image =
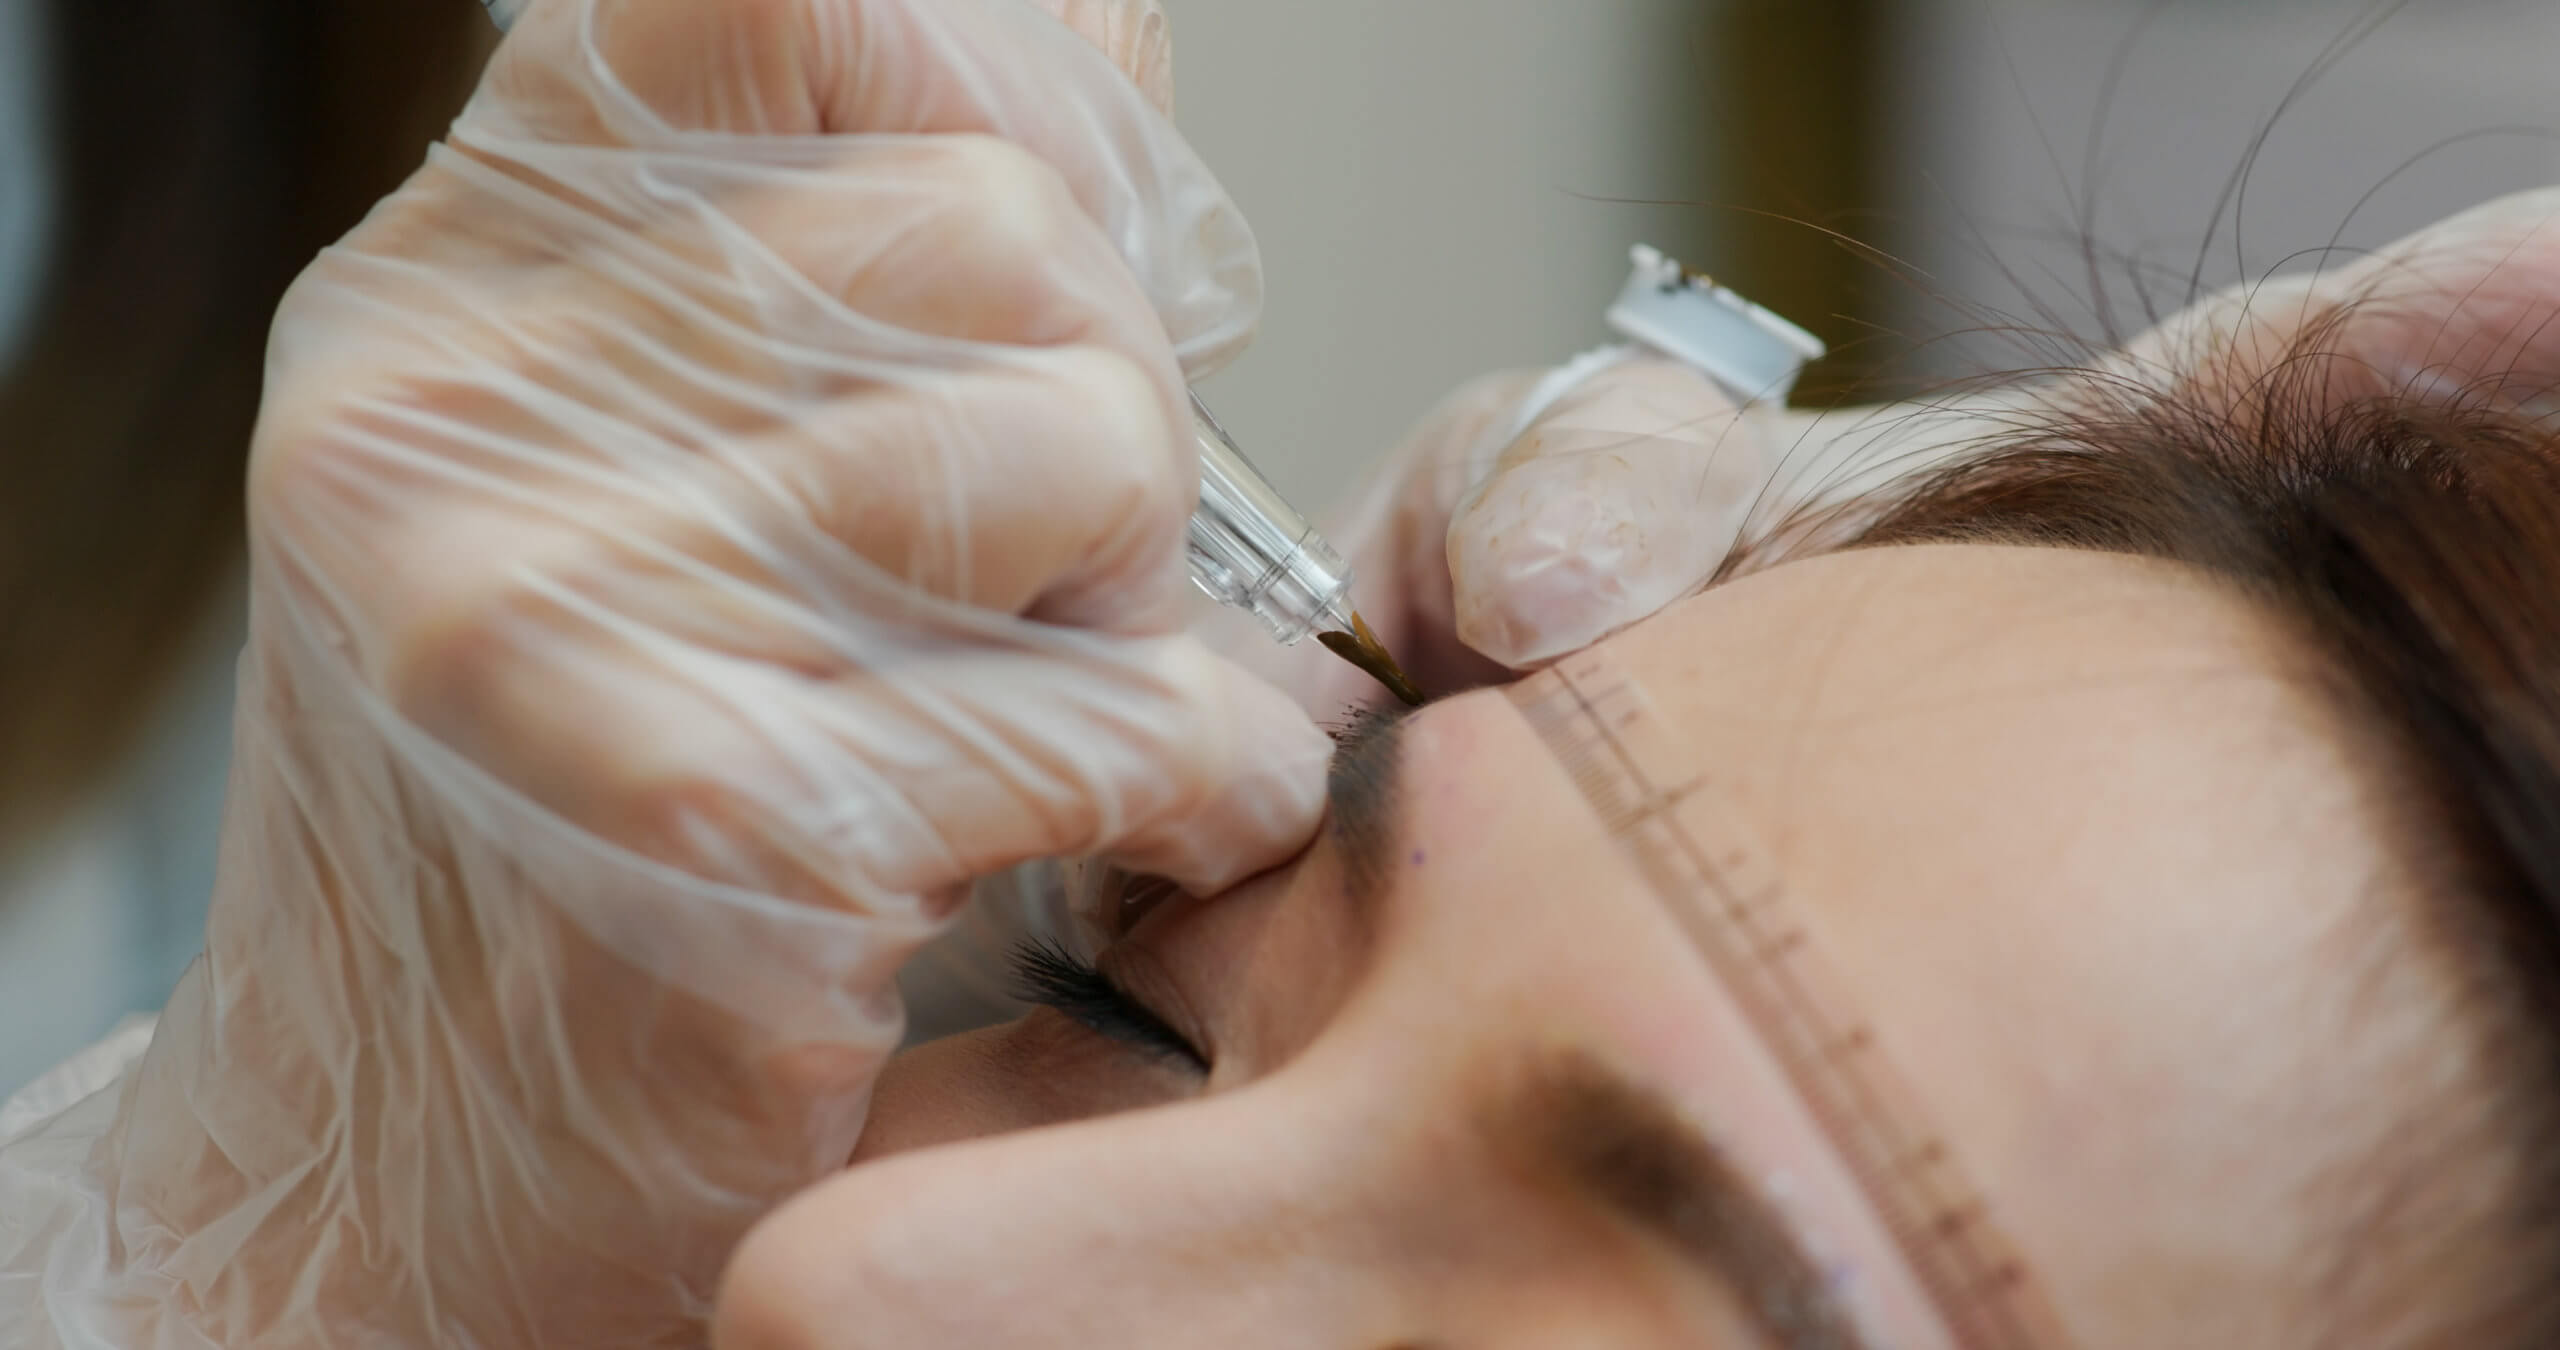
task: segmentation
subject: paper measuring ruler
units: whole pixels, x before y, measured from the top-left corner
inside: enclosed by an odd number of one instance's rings
[[[1640,689],[1598,649],[1577,655],[1514,687],[1510,696],[1734,998],[1883,1224],[1955,1345],[1965,1350],[2070,1350],[2069,1335],[1894,1066],[1885,1059],[1848,989],[1822,960],[1767,846],[1736,816],[1718,785],[1683,757]]]

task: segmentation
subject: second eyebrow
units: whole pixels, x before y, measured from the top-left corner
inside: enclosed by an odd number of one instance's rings
[[[1545,1054],[1526,1065],[1510,1090],[1497,1096],[1479,1118],[1490,1136],[1524,1151],[1528,1157],[1610,1211],[1667,1241],[1736,1292],[1758,1328],[1785,1350],[1871,1350],[1790,1225],[1709,1141],[1652,1090],[1585,1052]]]

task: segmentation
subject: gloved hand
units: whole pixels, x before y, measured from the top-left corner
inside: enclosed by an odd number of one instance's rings
[[[1078,3],[1052,14],[1017,0],[536,0],[503,47],[446,149],[298,283],[281,313],[251,474],[253,612],[209,952],[179,988],[121,1101],[92,1100],[0,1153],[0,1343],[12,1346],[695,1345],[733,1239],[771,1204],[849,1156],[873,1074],[900,1030],[891,977],[976,877],[1024,858],[1095,850],[1212,887],[1296,848],[1316,821],[1326,742],[1295,705],[1178,631],[1193,470],[1182,387],[1245,341],[1257,313],[1258,260],[1241,218],[1142,89],[1164,90],[1162,22],[1151,3]]]
[[[2498,292],[2470,296],[2446,279],[2477,278],[2547,221],[2553,194],[2535,192],[2467,212],[2347,268],[2242,285],[2205,299],[2117,349],[2096,354],[2089,375],[1973,384],[1964,396],[1812,413],[1757,402],[1746,407],[1693,366],[1632,347],[1602,348],[1552,371],[1499,373],[1464,386],[1430,414],[1324,527],[1355,568],[1357,605],[1421,685],[1436,694],[1507,679],[1579,649],[1719,580],[1846,537],[1913,483],[1977,451],[2051,432],[2078,417],[2115,418],[2164,393],[2202,389],[2206,403],[2242,398],[2311,333],[2336,350],[2321,379],[2338,396],[2419,388],[2499,401],[2548,387],[2537,369],[2506,370],[2482,385],[2483,351],[2525,363],[2532,349],[2490,327],[2521,303]],[[1382,696],[1368,677],[1327,658],[1277,651],[1222,614],[1200,622],[1217,643],[1294,693],[1320,718]]]
[[[1815,412],[1736,403],[1722,388],[1687,364],[1620,348],[1552,370],[1487,376],[1461,389],[1430,414],[1344,507],[1325,521],[1329,537],[1355,565],[1359,608],[1426,690],[1440,693],[1509,677],[1576,650],[1718,580],[1842,538],[1914,482],[1971,454],[2090,418],[2115,419],[2164,394],[2245,414],[2274,371],[2336,400],[2416,393],[2550,417],[2560,373],[2546,323],[2560,266],[2560,188],[2512,195],[2462,212],[2346,266],[2246,283],[2207,297],[2092,361],[2091,373],[1974,386],[1962,397]],[[1235,620],[1211,620],[1224,646],[1293,691],[1319,717],[1380,697],[1367,677],[1321,655],[1290,654],[1235,636]],[[2304,345],[2327,356],[2305,373]]]
[[[1444,399],[1325,524],[1328,537],[1354,566],[1357,606],[1422,687],[1438,694],[1496,681],[1574,651],[1694,591],[1710,579],[1752,522],[1774,518],[1801,466],[1784,462],[1804,419],[1767,404],[1740,405],[1707,375],[1671,359],[1614,348],[1548,372],[1522,371],[1483,376]],[[1320,718],[1379,697],[1368,678],[1332,659],[1276,650],[1224,615],[1202,620],[1214,642],[1296,694]]]

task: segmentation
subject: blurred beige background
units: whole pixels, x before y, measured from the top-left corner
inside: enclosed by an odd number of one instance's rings
[[[1600,314],[1625,276],[1628,245],[1648,238],[1675,250],[1703,244],[1705,214],[1691,206],[1636,206],[1596,198],[1699,199],[1710,187],[1697,89],[1703,74],[1698,0],[1167,0],[1175,31],[1178,121],[1253,221],[1263,247],[1269,289],[1262,337],[1238,364],[1200,388],[1231,432],[1283,489],[1311,505],[1386,448],[1447,389],[1483,370],[1554,362],[1603,337]]]
[[[2102,243],[2143,263],[2150,302],[2174,308],[2194,274],[2207,286],[2316,266],[2332,237],[2347,252],[2384,245],[2452,211],[2499,194],[2560,181],[2560,9],[2548,0],[2170,0],[1918,0],[1899,7],[1890,105],[1902,109],[1881,192],[1900,207],[1893,238],[1944,292],[2021,315],[2041,299],[2072,327],[2095,329],[2079,206]],[[2121,261],[2103,274],[2120,326],[2143,327],[2144,300]],[[2016,362],[2014,348],[1957,343],[1928,368]],[[1914,302],[1889,316],[1896,324],[1931,332],[1962,321],[1943,307]],[[2206,244],[2206,227],[2261,128],[2267,139]],[[2122,72],[2099,123],[2111,63]]]
[[[2252,176],[2236,251],[2228,217],[2200,269],[2207,286],[2258,273],[2331,238],[2368,247],[2473,200],[2560,179],[2560,5],[2531,0],[2299,0],[1167,0],[1175,24],[1181,123],[1249,213],[1263,244],[1270,288],[1263,340],[1202,391],[1274,479],[1309,503],[1329,499],[1451,385],[1490,368],[1552,362],[1604,337],[1599,314],[1624,276],[1627,245],[1653,241],[1780,308],[1848,349],[1811,388],[1839,390],[1922,335],[1968,321],[1931,293],[2093,330],[2078,208],[2093,189],[2099,241],[2158,265],[2153,300],[2175,305],[2224,183],[2296,81],[2345,48],[2276,127]],[[1916,288],[1799,226],[1752,214],[1768,211],[1836,228],[1887,249],[1927,280]],[[2017,360],[2015,348],[1958,342],[1896,367],[1922,376]],[[2124,65],[2096,160],[2087,148],[2109,69]],[[2108,281],[2127,323],[2141,316],[2120,263]]]

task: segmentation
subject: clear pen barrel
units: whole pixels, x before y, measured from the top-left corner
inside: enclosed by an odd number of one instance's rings
[[[1216,602],[1254,612],[1282,644],[1294,644],[1316,632],[1350,629],[1348,590],[1350,571],[1342,559],[1250,463],[1195,395],[1191,401],[1201,465],[1199,506],[1191,518],[1188,545],[1190,573],[1195,583]]]

